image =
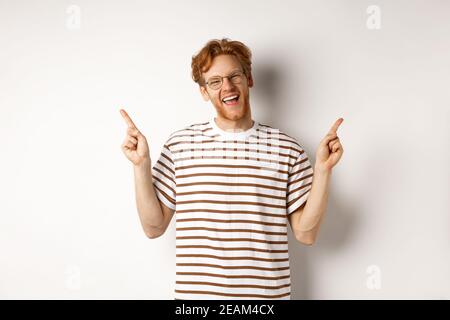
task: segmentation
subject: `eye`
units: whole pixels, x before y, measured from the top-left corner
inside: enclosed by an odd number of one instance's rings
[[[209,84],[214,86],[215,85],[221,84],[220,83],[220,79],[216,78],[212,79],[210,79],[209,82]]]
[[[231,74],[230,78],[233,82],[234,81],[240,80],[241,76],[241,74],[239,73],[237,73],[232,75]]]

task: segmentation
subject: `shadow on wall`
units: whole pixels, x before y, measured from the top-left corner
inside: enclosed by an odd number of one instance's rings
[[[291,280],[291,299],[312,299],[312,293],[314,285],[311,280],[321,275],[313,275],[314,271],[312,267],[315,264],[310,260],[314,256],[309,254],[313,250],[316,252],[328,251],[332,250],[334,252],[343,247],[348,240],[352,232],[356,228],[358,208],[354,207],[350,207],[347,201],[340,199],[337,190],[329,193],[327,210],[320,228],[318,238],[315,245],[308,247],[298,242],[293,235],[291,230],[288,231]],[[286,121],[286,116],[287,112],[283,112],[287,108],[282,103],[283,88],[286,88],[287,76],[288,72],[283,70],[284,66],[274,60],[258,64],[258,68],[254,73],[255,86],[252,88],[253,94],[257,94],[260,101],[264,101],[264,105],[258,106],[267,120],[261,120],[261,122],[281,129]],[[314,165],[313,153],[310,156],[311,164]],[[295,132],[291,133],[295,136]]]
[[[358,211],[357,207],[351,207],[345,199],[341,199],[336,191],[329,194],[327,211],[320,227],[318,237],[316,243],[312,246],[305,246],[297,241],[291,232],[289,232],[289,248],[291,280],[291,299],[312,299],[312,293],[314,289],[314,284],[311,280],[321,276],[314,274],[312,256],[313,258],[312,250],[319,253],[333,251],[334,253],[343,248],[350,238],[357,225]]]
[[[282,75],[282,66],[271,62],[266,62],[258,65],[257,70],[252,71],[254,80],[254,87],[249,90],[251,90],[250,103],[252,107],[252,116],[254,116],[254,111],[258,112],[258,119],[261,123],[277,127],[277,126],[283,122],[283,106],[280,105],[283,85],[282,81],[284,78]],[[260,102],[256,110],[252,103],[252,96],[258,96]]]

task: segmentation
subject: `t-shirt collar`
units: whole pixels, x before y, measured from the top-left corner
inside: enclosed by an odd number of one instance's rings
[[[215,120],[215,117],[212,117],[211,121],[210,119],[210,124],[214,131],[219,134],[224,138],[231,139],[245,139],[249,137],[252,134],[256,133],[256,129],[258,125],[257,121],[253,120],[253,126],[250,128],[244,131],[240,131],[234,132],[230,130],[231,131],[226,131],[220,128],[217,124]]]

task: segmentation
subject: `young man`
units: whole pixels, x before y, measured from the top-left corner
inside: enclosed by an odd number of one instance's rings
[[[344,153],[336,131],[344,119],[338,119],[321,142],[317,150],[314,170],[306,153],[296,139],[277,129],[252,119],[249,89],[254,85],[251,70],[251,51],[241,42],[224,39],[209,41],[192,59],[192,78],[198,84],[203,99],[211,101],[218,115],[205,122],[193,124],[170,134],[158,160],[152,168],[147,141],[124,110],[120,112],[128,124],[127,136],[121,148],[134,167],[137,209],[144,232],[150,239],[162,236],[176,211],[176,274],[175,299],[290,299],[290,277],[287,226],[288,221],[297,241],[307,245],[314,244],[327,205],[328,189],[332,169]]]

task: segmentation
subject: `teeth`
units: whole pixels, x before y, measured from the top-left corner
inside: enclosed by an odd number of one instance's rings
[[[227,101],[234,99],[238,97],[238,95],[234,95],[234,96],[227,97],[223,99],[224,102]]]

